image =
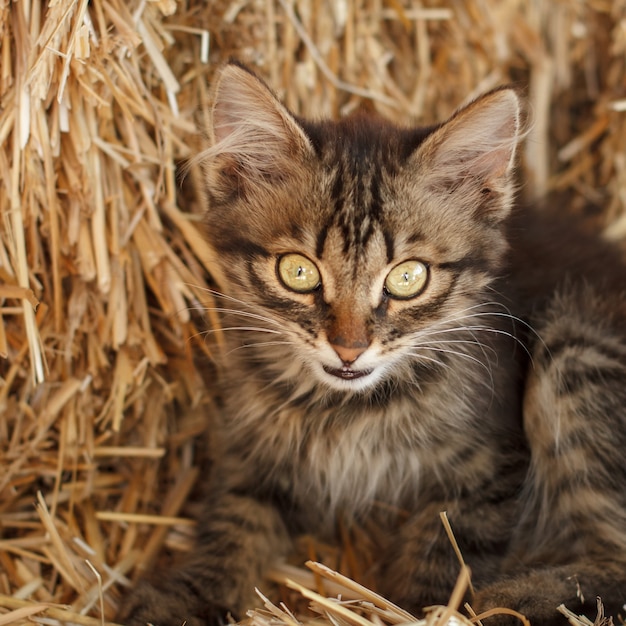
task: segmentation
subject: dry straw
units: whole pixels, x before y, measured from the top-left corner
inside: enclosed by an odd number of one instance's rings
[[[214,69],[231,54],[255,67],[297,113],[314,116],[347,114],[366,102],[397,121],[423,123],[444,117],[479,92],[510,81],[526,93],[533,122],[526,144],[526,195],[558,190],[569,199],[562,210],[590,211],[612,236],[621,238],[626,230],[626,1],[604,0],[538,2],[534,0],[240,0],[179,1],[171,0],[0,0],[0,531],[0,624],[43,618],[91,625],[112,617],[121,588],[156,564],[165,547],[177,552],[191,545],[187,502],[202,462],[213,405],[217,337],[205,331],[217,328],[211,292],[212,257],[202,239],[202,175],[193,167],[183,180],[180,169],[203,146]]]

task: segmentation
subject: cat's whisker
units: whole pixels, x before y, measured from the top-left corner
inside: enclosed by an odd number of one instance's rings
[[[444,318],[438,321],[432,323],[431,328],[435,328],[439,326],[468,319],[491,317],[499,317],[511,320],[520,324],[529,330],[538,337],[539,336],[531,325],[523,319],[512,314],[506,306],[496,301],[489,301],[467,307],[453,316]],[[492,310],[493,307],[504,309],[504,312]]]
[[[244,343],[230,350],[226,353],[226,357],[236,352],[243,350],[255,348],[265,348],[275,346],[293,346],[295,342],[289,341],[258,341],[260,342]],[[268,359],[260,355],[256,360],[259,362],[263,362]]]
[[[220,313],[226,316],[236,316],[248,319],[252,319],[267,323],[274,326],[282,327],[279,321],[270,317],[247,311],[243,311],[236,309],[221,307],[208,307],[198,304],[195,306],[186,307],[186,311],[194,311],[203,314],[207,312],[215,312]],[[219,328],[209,329],[217,333],[220,330],[225,330],[225,328]]]
[[[204,292],[208,293],[214,297],[220,299],[226,300],[245,308],[251,309],[260,308],[257,304],[237,298],[229,294],[211,289],[201,288]],[[237,308],[232,310],[238,310]]]
[[[435,327],[438,325],[452,321],[460,321],[467,319],[490,317],[497,317],[507,319],[519,324],[529,331],[537,341],[538,340],[545,348],[546,346],[541,336],[531,324],[522,318],[511,313],[507,306],[502,303],[491,301],[469,307],[464,311],[470,311],[480,309],[480,313],[473,313],[469,315],[462,315],[452,318],[447,318],[431,325]],[[496,306],[504,310],[505,312],[494,311],[489,309],[484,308],[492,306]],[[522,339],[513,335],[509,335],[518,342],[523,345]]]
[[[207,307],[199,303],[192,309],[202,311],[212,311],[225,314],[229,314],[253,317],[259,319],[266,321],[274,325],[280,326],[280,322],[276,319],[254,312],[255,309],[261,309],[258,305],[240,299],[228,294],[209,288],[201,286],[195,286],[201,291],[209,294],[214,297],[229,301],[246,309],[252,309],[254,311],[246,311],[237,308],[227,307]]]
[[[408,352],[407,354],[412,357],[414,357],[422,361],[427,361],[432,363],[445,369],[450,369],[449,364],[445,363],[441,359],[437,359],[433,357],[429,357],[419,352]]]
[[[221,332],[234,331],[239,331],[256,332],[280,335],[285,334],[281,331],[275,330],[262,327],[258,326],[231,326],[217,329],[209,329],[204,332],[207,334],[216,334]]]
[[[446,345],[450,344],[471,345],[478,345],[482,349],[485,356],[484,350],[487,349],[494,354],[497,354],[497,350],[493,347],[480,342],[477,338],[473,337],[472,339],[459,339],[445,340]],[[420,341],[418,348],[419,347],[424,346],[437,345],[441,344],[441,340],[435,340],[431,341]]]
[[[483,368],[489,376],[491,383],[490,387],[493,391],[493,377],[491,368],[485,363],[475,356],[462,352],[441,347],[428,346],[423,348],[425,350],[459,357],[467,359]],[[423,358],[423,355],[418,351],[422,346],[415,346],[409,354],[414,357],[418,358]]]
[[[500,305],[508,312],[508,317],[514,321],[519,323],[530,332],[534,339],[536,341],[540,344],[548,356],[551,361],[552,359],[552,354],[548,345],[540,333],[536,330],[532,324],[518,316],[513,315],[507,307],[503,304]],[[530,363],[533,368],[535,367],[534,361],[531,355],[527,349],[526,351],[530,358]],[[498,295],[502,295],[496,289],[491,288],[492,291]]]
[[[491,363],[491,359],[487,356],[487,350],[494,356],[496,361],[497,361],[498,354],[495,348],[480,341],[471,332],[472,340],[464,340],[460,339],[444,340],[443,345],[441,341],[421,341],[418,348],[424,347],[429,350],[433,345],[435,350],[442,350],[442,345],[443,347],[451,345],[460,345],[477,346],[481,351],[486,363]],[[474,357],[478,363],[485,366],[489,374],[491,380],[491,384],[493,387],[493,379],[491,369],[484,364],[481,360]],[[460,354],[464,354],[469,357],[466,353],[457,352]]]
[[[218,307],[212,307],[214,308],[206,309],[227,315],[230,315],[259,320],[270,324],[276,326],[280,326],[280,322],[275,319],[256,313],[252,313],[247,311],[242,311],[235,309],[226,308]]]
[[[256,327],[226,327],[228,328],[216,329],[209,329],[195,333],[188,338],[193,339],[202,338],[205,342],[211,335],[218,334],[223,331],[244,331],[266,333],[274,335],[278,335],[283,334],[278,331]],[[258,342],[258,345],[264,345],[291,344],[292,342],[272,341],[274,342]],[[222,355],[227,356],[240,349],[247,346],[251,346],[254,344],[244,344],[230,350]]]
[[[286,334],[282,331],[258,326],[229,326],[213,329],[209,329],[196,333],[195,337],[203,336],[205,340],[212,335],[217,335],[222,332],[235,332],[254,333],[276,335],[278,336]],[[248,343],[232,349],[225,353],[224,356],[228,356],[242,347],[255,345],[251,343]],[[283,342],[277,341],[271,342],[257,342],[257,344],[266,344],[293,343],[285,341]]]
[[[248,303],[229,294],[207,287],[200,285],[194,285],[187,283],[187,285],[195,288],[202,292],[207,293],[214,297],[226,299],[230,300],[244,306],[250,306]]]
[[[452,355],[467,359],[481,366],[486,369],[489,367],[478,358],[470,354],[455,350],[447,349],[443,347],[427,346],[428,347],[414,346],[409,353],[411,356],[422,357],[422,353],[418,350],[422,349],[428,351]]]
[[[475,332],[486,332],[505,336],[511,339],[521,347],[529,357],[532,357],[526,345],[521,339],[510,332],[501,329],[486,325],[473,325],[471,326],[454,326],[447,328],[438,329],[430,327],[426,332],[422,331],[417,334],[417,340],[422,343],[421,337],[435,337],[438,335],[452,333],[457,334],[461,332],[467,332],[471,334]],[[471,319],[477,317],[482,317],[482,315],[472,315],[457,318],[451,321],[461,321],[464,319]],[[478,345],[485,345],[480,342],[476,341]]]

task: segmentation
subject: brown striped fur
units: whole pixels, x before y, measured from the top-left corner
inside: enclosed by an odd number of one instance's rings
[[[614,614],[626,598],[626,326],[621,257],[596,237],[584,235],[554,210],[512,210],[514,157],[520,134],[520,105],[514,90],[500,89],[485,95],[436,128],[400,128],[375,117],[357,116],[336,122],[310,122],[293,117],[258,78],[236,63],[223,68],[215,92],[212,147],[202,156],[206,168],[208,237],[220,260],[220,304],[228,347],[224,357],[224,408],[218,460],[208,481],[195,552],[166,578],[139,583],[120,615],[127,624],[211,623],[230,611],[241,617],[267,565],[289,553],[292,537],[303,531],[328,537],[340,517],[358,521],[370,517],[389,527],[387,544],[377,569],[381,591],[411,611],[448,600],[459,565],[438,517],[446,510],[465,559],[472,568],[477,595],[471,601],[476,611],[497,604],[524,611],[535,625],[565,623],[555,608],[564,601],[572,610],[594,612],[597,594]],[[428,269],[425,287],[410,298],[393,297],[385,279],[400,262],[417,259]],[[304,293],[287,287],[278,268],[283,254],[302,254],[316,266],[320,283]],[[400,526],[389,510],[404,510],[408,517]],[[486,624],[507,624],[510,617],[493,617]],[[578,585],[587,600],[581,605]]]

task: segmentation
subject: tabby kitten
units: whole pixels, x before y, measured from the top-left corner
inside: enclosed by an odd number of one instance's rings
[[[229,348],[224,355],[225,398],[220,445],[199,524],[196,548],[181,567],[161,579],[139,584],[120,615],[127,624],[213,624],[229,611],[241,618],[268,564],[288,553],[293,536],[302,532],[330,535],[339,516],[390,525],[378,571],[379,589],[390,599],[419,614],[425,606],[447,601],[460,567],[438,515],[446,510],[477,591],[470,601],[476,611],[500,605],[524,612],[534,624],[566,623],[556,606],[595,613],[597,595],[614,614],[626,599],[626,312],[618,253],[542,211],[512,211],[514,157],[520,133],[520,105],[515,91],[505,88],[486,94],[437,127],[404,129],[372,116],[356,116],[336,122],[311,122],[292,115],[254,74],[232,62],[218,76],[213,108],[213,146],[205,155],[208,201],[208,237],[220,264],[225,335]],[[488,617],[486,625],[516,623],[511,616]],[[388,511],[409,512],[401,526]]]

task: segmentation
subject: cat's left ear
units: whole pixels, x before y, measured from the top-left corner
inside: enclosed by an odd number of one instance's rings
[[[521,109],[519,97],[513,89],[503,88],[489,93],[456,112],[451,118],[426,139],[416,155],[428,169],[428,180],[429,186],[449,191],[459,190],[476,200],[503,193],[508,196],[512,190],[511,175],[515,161],[516,148],[520,137],[520,127]]]

